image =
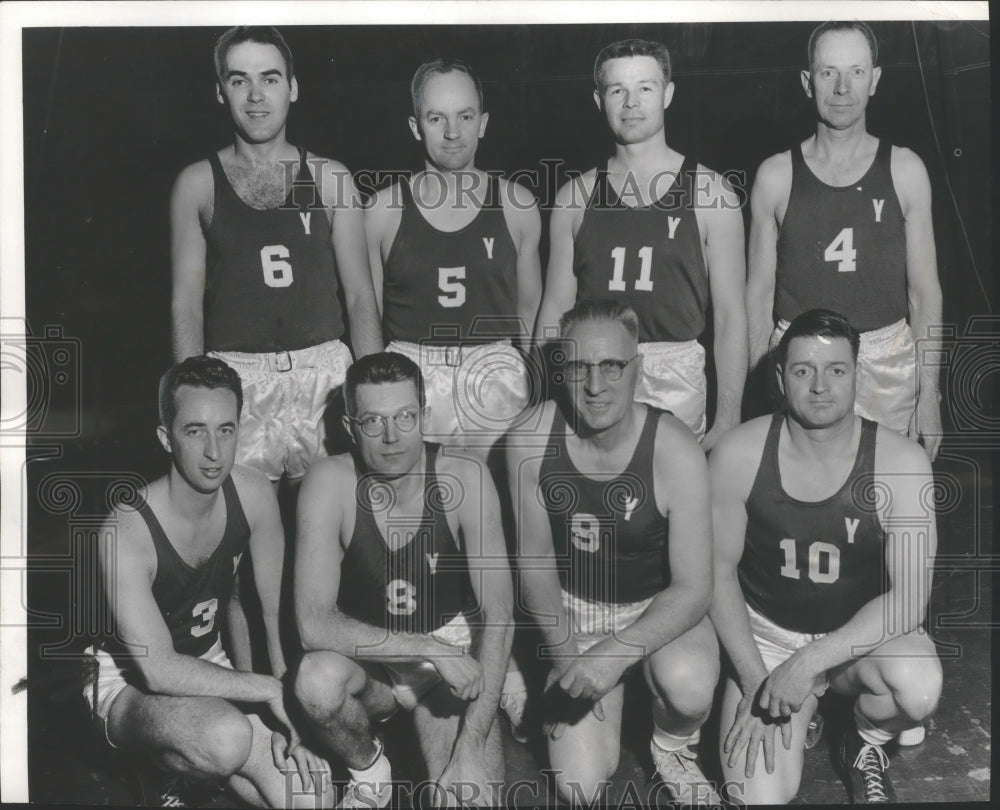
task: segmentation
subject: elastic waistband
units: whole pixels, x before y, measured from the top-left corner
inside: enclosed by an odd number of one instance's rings
[[[862,345],[869,345],[878,344],[895,340],[909,327],[905,317],[897,321],[876,329],[859,333]],[[777,328],[779,332],[784,333],[790,327],[790,322],[784,319],[780,319]]]
[[[702,346],[697,340],[693,339],[688,341],[670,342],[653,342],[639,343],[638,346],[640,353],[649,354],[660,354],[658,355],[688,352],[695,348],[699,348]]]
[[[223,360],[235,368],[262,370],[273,372],[287,372],[299,368],[313,367],[324,358],[334,356],[346,350],[346,346],[339,340],[334,340],[301,349],[261,353],[253,353],[230,351],[214,351],[209,354]]]

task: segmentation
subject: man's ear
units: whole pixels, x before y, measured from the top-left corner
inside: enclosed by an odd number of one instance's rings
[[[293,76],[290,82],[290,101],[293,102],[297,101],[299,89],[298,87],[297,78]]]
[[[800,81],[807,97],[812,99],[811,74],[810,70],[802,70],[800,73]]]
[[[872,76],[872,82],[869,93],[869,96],[874,96],[882,74],[882,70],[881,66],[873,67]]]
[[[217,80],[216,85],[216,95],[218,103],[222,104],[226,104],[226,100],[223,94],[221,85]]]
[[[356,444],[355,436],[352,429],[353,425],[350,419],[347,415],[343,415],[341,418],[342,425],[345,431],[353,443]]]
[[[420,131],[419,125],[417,120],[415,116],[410,116],[408,120],[410,128],[414,138],[418,141],[422,141],[422,137]]]
[[[169,433],[164,426],[160,425],[156,430],[158,439],[161,445],[167,453],[171,453],[172,451],[171,443]]]
[[[784,397],[785,395],[785,389],[783,379],[783,366],[779,363],[775,363],[775,372],[777,380],[778,389],[780,393]]]

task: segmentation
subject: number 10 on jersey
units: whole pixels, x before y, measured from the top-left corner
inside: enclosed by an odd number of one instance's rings
[[[623,292],[627,290],[627,283],[624,277],[624,269],[626,257],[626,247],[618,246],[611,251],[611,256],[613,260],[613,276],[608,285],[609,291]],[[644,246],[638,252],[638,256],[641,261],[639,277],[634,283],[634,289],[638,291],[653,291],[653,285],[651,277],[651,271],[653,250],[652,246]]]

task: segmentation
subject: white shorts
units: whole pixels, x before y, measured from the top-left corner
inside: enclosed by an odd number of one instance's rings
[[[916,406],[917,390],[916,351],[912,332],[904,318],[894,323],[876,330],[861,333],[857,367],[856,393],[854,410],[857,415],[867,418],[905,435]],[[771,338],[770,347],[775,348],[790,324],[781,319]]]
[[[768,674],[797,651],[813,641],[827,634],[817,634],[801,633],[781,627],[747,605],[752,633]],[[829,679],[826,673],[822,673],[817,680],[812,693],[820,697],[829,688]]]
[[[561,590],[562,602],[569,620],[569,631],[576,642],[580,653],[585,652],[600,642],[614,635],[619,631],[631,625],[646,609],[651,602],[653,597],[637,602],[624,604],[595,602],[583,599],[568,592]],[[650,650],[643,655],[650,655],[655,650]]]
[[[429,661],[416,661],[412,662],[379,662],[388,675],[392,683],[392,690],[397,702],[406,710],[412,711],[427,693],[443,680],[435,666]],[[444,625],[430,633],[435,639],[468,651],[472,643],[472,632],[465,616],[460,614]]]
[[[326,455],[324,418],[331,391],[341,386],[352,360],[350,352],[341,341],[335,340],[295,351],[271,353],[250,353],[227,351],[208,353],[230,365],[241,377],[244,400],[241,414],[236,462],[263,471],[271,481],[278,481],[284,473],[293,479],[302,477],[316,457]]]
[[[509,341],[469,346],[432,346],[394,340],[385,350],[402,353],[419,365],[424,381],[426,404],[431,408],[429,429],[424,432],[425,439],[444,444],[479,443],[489,445],[502,435],[527,405],[529,400],[529,381],[523,358]]]
[[[112,655],[103,649],[96,649],[92,646],[86,649],[85,653],[96,658],[98,670],[94,680],[84,684],[83,693],[94,717],[100,721],[107,741],[113,748],[117,748],[108,735],[107,720],[113,703],[129,683],[126,676],[128,667],[121,668]],[[200,659],[231,669],[234,669],[221,644],[221,639],[217,639],[214,645]]]
[[[635,395],[635,400],[661,409],[670,411],[688,426],[700,441],[705,436],[707,385],[705,374],[705,351],[702,345],[695,340],[683,342],[640,343],[638,349],[642,357],[642,368]]]

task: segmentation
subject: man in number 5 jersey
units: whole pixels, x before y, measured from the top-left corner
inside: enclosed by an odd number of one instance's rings
[[[430,415],[426,436],[433,441],[470,448],[481,458],[528,403],[528,381],[521,355],[511,344],[530,335],[541,291],[539,256],[540,216],[533,196],[521,186],[486,173],[474,165],[479,141],[485,134],[489,116],[484,110],[482,83],[462,61],[443,57],[420,65],[411,82],[413,114],[408,120],[414,138],[422,143],[425,153],[425,169],[375,194],[366,215],[369,258],[375,290],[383,313],[383,334],[388,349],[405,355],[418,364],[425,381]]]
[[[617,146],[606,167],[596,168],[564,185],[557,193],[550,228],[551,248],[546,283],[535,333],[541,342],[557,335],[560,316],[581,299],[614,299],[630,306],[639,317],[641,372],[636,392],[637,400],[672,412],[693,430],[707,451],[724,431],[738,425],[747,364],[744,241],[739,196],[720,176],[668,146],[664,133],[664,114],[674,95],[669,54],[664,44],[642,40],[625,40],[610,44],[598,54],[594,69],[594,101],[606,116]],[[705,352],[697,340],[704,330],[709,299],[714,311],[714,355],[717,379],[717,405],[711,429],[706,433]]]
[[[839,762],[854,804],[894,801],[884,746],[899,733],[926,719],[935,709],[941,690],[941,669],[933,642],[922,628],[928,602],[937,539],[930,462],[917,445],[853,412],[859,335],[842,316],[826,310],[811,310],[794,319],[776,349],[778,381],[788,408],[744,423],[720,440],[710,458],[713,515],[715,584],[710,616],[732,665],[721,707],[720,754],[726,784],[745,805],[788,803],[799,790],[807,728],[820,696],[827,688],[854,699],[854,717],[838,746]]]
[[[941,440],[940,398],[936,368],[924,364],[914,348],[914,336],[929,342],[931,328],[941,320],[941,291],[937,275],[929,180],[923,162],[912,152],[874,137],[866,131],[866,108],[880,81],[876,38],[866,23],[828,22],[813,30],[808,47],[808,69],[801,72],[805,94],[816,102],[818,117],[816,133],[792,149],[768,158],[759,168],[751,195],[752,218],[747,289],[751,367],[776,343],[790,319],[817,306],[841,312],[861,334],[856,412],[915,439],[922,439],[928,456],[934,460]],[[934,346],[928,344],[919,354],[932,355]],[[772,313],[777,319],[777,328],[772,335]]]
[[[173,291],[173,347],[176,361],[207,351],[221,357],[240,373],[245,393],[237,461],[260,470],[276,484],[285,473],[293,482],[301,478],[314,458],[323,453],[323,416],[329,391],[342,383],[352,355],[341,341],[344,329],[337,284],[343,285],[353,351],[359,356],[382,349],[364,242],[363,212],[349,171],[340,163],[313,155],[285,140],[289,105],[299,97],[291,52],[281,34],[272,27],[237,27],[220,36],[215,51],[218,102],[228,108],[234,127],[233,143],[183,170],[175,183],[171,204]]]

